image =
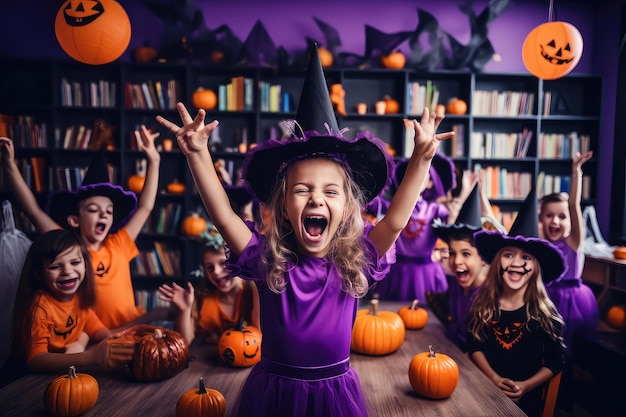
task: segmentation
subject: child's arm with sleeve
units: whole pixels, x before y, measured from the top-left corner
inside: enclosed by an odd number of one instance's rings
[[[191,344],[195,337],[195,324],[192,318],[192,310],[195,304],[195,291],[192,284],[188,281],[186,289],[175,283],[171,285],[164,284],[159,287],[159,298],[174,305],[177,311],[174,328],[178,332],[184,337],[188,344]]]
[[[128,233],[133,240],[137,238],[154,207],[158,190],[160,163],[161,157],[155,146],[154,140],[159,136],[159,133],[153,133],[148,130],[145,125],[141,125],[141,132],[137,131],[134,132],[136,139],[138,149],[146,154],[148,161],[148,165],[145,183],[139,198],[137,209],[125,226]]]
[[[38,232],[41,233],[52,230],[59,229],[59,225],[40,207],[38,202],[28,185],[22,176],[15,160],[15,151],[12,139],[5,137],[0,137],[0,163],[5,173],[10,188],[14,196],[19,207],[23,211],[33,224]]]
[[[582,165],[593,156],[593,151],[588,151],[583,154],[577,152],[572,161],[572,167],[569,197],[568,202],[571,219],[571,231],[567,239],[568,245],[577,251],[581,250],[584,238],[583,234],[584,230],[581,202],[582,196],[582,178],[583,176]]]

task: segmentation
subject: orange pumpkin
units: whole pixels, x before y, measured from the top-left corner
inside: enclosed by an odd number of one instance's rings
[[[145,184],[145,180],[146,180],[145,176],[136,174],[131,176],[130,176],[127,181],[127,185],[129,190],[134,192],[137,194],[141,193],[142,190]]]
[[[569,73],[576,67],[583,53],[583,39],[577,28],[569,23],[561,21],[553,21],[536,26],[527,36],[522,47],[522,56],[524,64],[528,71],[536,77],[549,80],[561,78]]]
[[[458,383],[459,377],[459,371],[457,363],[447,355],[438,353],[436,355],[431,345],[429,345],[429,351],[420,353],[414,356],[410,362],[408,372],[410,383],[415,392],[428,398],[435,399],[441,399],[449,397],[454,391]]]
[[[223,51],[219,50],[213,50],[210,54],[210,59],[213,64],[220,65],[224,63],[225,55]]]
[[[399,315],[394,312],[388,311],[378,311],[378,302],[377,298],[370,301],[369,309],[357,311],[357,315],[353,326],[351,342],[351,349],[358,353],[376,356],[386,355],[394,352],[400,348],[404,341],[405,337],[405,325]]]
[[[184,193],[186,188],[185,185],[177,180],[173,180],[172,182],[167,185],[167,191],[172,194],[182,194]]]
[[[333,55],[331,51],[324,47],[319,47],[318,49],[318,53],[321,64],[323,68],[331,67],[333,65],[334,59]]]
[[[134,352],[132,369],[134,377],[138,380],[143,381],[158,381],[170,378],[183,370],[187,364],[188,351],[188,347],[186,342],[182,335],[175,331],[166,328],[156,327],[153,333],[147,335],[142,338],[136,347]]]
[[[450,99],[448,103],[446,108],[448,113],[451,114],[461,115],[466,113],[467,111],[467,105],[465,101],[461,99],[455,97],[451,99]]]
[[[422,307],[418,306],[419,302],[416,298],[410,306],[404,306],[399,309],[398,314],[402,319],[407,329],[420,329],[425,327],[428,321],[428,313],[426,309]]]
[[[626,247],[622,246],[620,246],[616,248],[613,253],[614,257],[618,259],[626,259]]]
[[[406,63],[406,57],[401,51],[397,50],[385,55],[381,55],[380,62],[383,68],[394,69],[403,69]]]
[[[143,45],[137,48],[133,52],[133,57],[134,61],[139,63],[148,62],[152,61],[158,57],[158,51],[150,46],[148,42],[145,42]]]
[[[200,87],[193,92],[191,99],[192,105],[198,109],[213,110],[217,105],[217,95],[213,90],[209,89],[205,89]]]
[[[400,109],[400,107],[399,102],[388,95],[383,96],[383,100],[385,103],[385,114],[395,114],[399,113]]]
[[[182,223],[182,230],[183,234],[193,237],[198,237],[201,233],[205,231],[207,224],[206,220],[204,218],[200,217],[198,213],[193,213],[184,219]]]
[[[622,330],[626,330],[626,305],[616,305],[611,307],[608,311],[607,316],[607,322],[612,326],[618,329]]]
[[[243,320],[240,320],[237,327],[227,330],[221,335],[218,344],[218,349],[219,355],[223,362],[229,366],[236,367],[249,367],[259,362],[261,357],[261,349],[262,335],[259,329],[253,326],[244,325]]]
[[[226,402],[224,396],[220,391],[213,389],[206,389],[203,378],[199,378],[199,388],[186,391],[180,396],[176,404],[176,417],[191,417],[195,416],[216,417],[221,417],[225,416],[226,410]]]
[[[70,365],[68,375],[59,376],[49,383],[44,392],[44,405],[47,411],[56,416],[77,416],[85,413],[95,405],[99,396],[99,386],[97,380],[90,375],[81,373],[76,373],[76,368]]]
[[[437,104],[437,106],[435,108],[435,112],[436,114],[445,115],[446,111],[446,106],[442,104]]]

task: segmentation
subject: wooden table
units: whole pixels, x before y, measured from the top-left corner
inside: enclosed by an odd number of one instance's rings
[[[358,371],[371,417],[436,416],[456,417],[465,416],[479,417],[483,416],[522,417],[526,415],[475,367],[471,360],[445,337],[443,325],[430,313],[428,326],[420,330],[407,330],[405,342],[399,350],[387,356],[374,357],[352,353],[351,364]],[[100,395],[97,403],[85,416],[128,416],[175,417],[175,402],[183,392],[197,387],[199,378],[203,377],[207,387],[217,389],[225,396],[228,410],[235,400],[240,387],[251,369],[226,368],[215,359],[215,348],[193,344],[190,349],[189,367],[173,378],[159,382],[143,383],[133,381],[120,372],[111,372],[95,369],[78,369],[78,372],[90,373],[99,381]],[[457,388],[449,398],[442,400],[432,400],[421,397],[413,391],[408,378],[408,368],[411,358],[416,354],[428,350],[428,345],[433,345],[435,351],[442,352],[453,358],[459,364],[460,376]],[[43,393],[46,386],[57,374],[28,374],[0,389],[0,408],[4,417],[48,416],[43,405]],[[396,311],[403,304],[381,302],[380,310]]]

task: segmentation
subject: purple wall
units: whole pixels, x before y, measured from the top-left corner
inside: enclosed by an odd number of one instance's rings
[[[261,20],[275,44],[284,47],[290,52],[299,52],[305,49],[307,36],[323,41],[323,37],[312,17],[319,18],[337,29],[342,41],[341,52],[351,52],[362,55],[365,51],[365,34],[364,25],[368,24],[381,31],[389,33],[414,29],[418,23],[417,8],[421,8],[430,13],[437,19],[441,28],[449,32],[462,43],[468,42],[470,32],[467,17],[459,11],[456,0],[423,1],[397,0],[363,0],[353,1],[319,0],[315,1],[275,0],[268,4],[254,0],[227,0],[219,3],[209,0],[196,0],[195,5],[203,11],[207,28],[214,29],[223,24],[227,24],[241,40],[245,39],[257,20]],[[607,186],[597,195],[610,195],[610,184],[615,118],[615,89],[617,73],[617,53],[619,45],[619,9],[626,0],[598,0],[591,2],[580,0],[555,0],[555,19],[570,22],[579,29],[585,42],[584,53],[574,73],[596,73],[604,76],[604,99],[600,149],[595,152],[602,160],[599,166],[600,183]],[[0,56],[21,57],[66,57],[54,36],[54,18],[63,0],[18,0],[5,3],[2,13],[5,18],[0,26]],[[490,61],[484,68],[484,72],[525,72],[520,51],[525,37],[535,26],[548,21],[548,0],[511,0],[504,12],[489,25],[489,38],[497,52],[502,58],[501,62]],[[140,1],[120,0],[130,18],[133,31],[130,45],[121,60],[130,60],[130,51],[148,41],[158,49],[161,42],[162,26],[160,20],[144,7]],[[609,238],[610,201],[597,202],[598,218],[605,238]],[[480,12],[488,2],[477,0],[474,6],[475,12]]]

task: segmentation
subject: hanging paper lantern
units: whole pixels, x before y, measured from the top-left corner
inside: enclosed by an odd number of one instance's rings
[[[525,39],[522,49],[522,56],[524,64],[530,73],[539,78],[550,80],[560,78],[571,72],[580,60],[583,50],[583,39],[576,27],[566,22],[560,21],[554,21],[539,25],[532,30]]]
[[[121,5],[113,0],[69,0],[64,2],[57,14],[55,22],[55,32],[58,42],[66,53],[77,61],[93,65],[101,65],[114,61],[122,55],[129,45],[131,34],[131,27],[129,17]]]

